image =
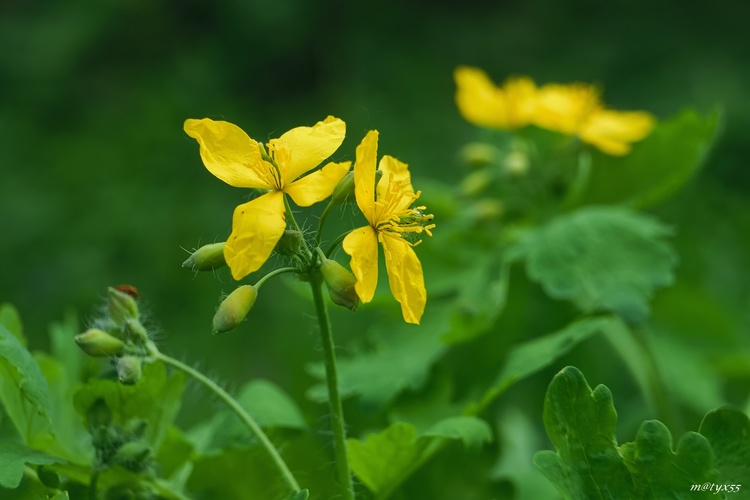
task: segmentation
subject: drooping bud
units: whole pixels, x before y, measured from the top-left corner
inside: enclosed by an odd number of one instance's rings
[[[140,346],[144,345],[148,340],[148,335],[146,330],[139,320],[131,318],[126,320],[123,326],[123,329],[129,340]]]
[[[228,296],[224,300],[220,305],[213,319],[213,332],[214,334],[227,332],[237,327],[245,318],[254,304],[257,297],[257,289],[251,285],[244,285],[237,288]]]
[[[136,383],[141,379],[142,373],[142,360],[140,357],[132,356],[123,356],[117,360],[117,372],[119,381],[126,385],[131,385]]]
[[[302,232],[292,229],[286,229],[278,241],[274,250],[280,254],[287,256],[297,255],[300,250],[302,242]]]
[[[121,325],[128,319],[132,318],[137,319],[139,316],[139,309],[135,298],[128,293],[124,292],[112,287],[108,288],[108,298],[107,302],[109,315],[112,320],[117,324]]]
[[[496,147],[486,143],[474,142],[466,145],[462,148],[459,154],[463,163],[472,168],[483,168],[489,166],[497,160],[499,153]]]
[[[355,289],[356,279],[354,275],[339,263],[334,260],[321,256],[321,263],[320,270],[328,289],[329,295],[333,303],[347,308],[352,311],[356,310],[359,304],[359,298]]]
[[[190,269],[194,271],[212,271],[220,268],[226,265],[226,261],[224,255],[225,242],[221,242],[204,245],[192,253],[187,260],[183,262],[182,267]]]
[[[100,329],[92,328],[81,334],[77,335],[74,339],[77,345],[87,354],[94,357],[110,357],[120,355],[125,346],[123,341]]]

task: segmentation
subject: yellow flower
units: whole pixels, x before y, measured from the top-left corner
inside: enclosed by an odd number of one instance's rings
[[[262,196],[236,207],[233,217],[232,232],[226,243],[224,255],[234,278],[239,280],[260,268],[268,258],[286,228],[284,193],[288,194],[298,206],[309,206],[330,196],[334,188],[349,170],[350,162],[329,163],[321,169],[303,177],[303,175],[314,168],[336,151],[345,137],[345,123],[340,119],[330,116],[311,127],[298,127],[290,130],[277,139],[271,139],[267,144],[268,152],[236,125],[222,121],[187,119],[184,125],[185,132],[198,141],[203,163],[212,174],[231,186],[267,190]]]
[[[353,230],[347,235],[343,242],[344,251],[351,256],[351,268],[357,279],[355,289],[362,303],[370,302],[374,296],[378,277],[378,241],[383,247],[390,288],[396,300],[400,303],[404,320],[409,323],[419,324],[426,302],[426,292],[421,264],[412,248],[419,243],[419,236],[423,231],[431,236],[432,216],[423,214],[424,207],[410,207],[421,194],[413,191],[407,165],[389,156],[383,156],[378,165],[383,175],[376,186],[376,168],[378,132],[370,130],[357,148],[354,172],[356,202],[370,225]]]
[[[653,116],[646,112],[623,112],[605,109],[600,99],[598,90],[591,85],[581,84],[562,85],[558,84],[547,84],[538,90],[536,110],[533,122],[540,127],[570,135],[577,135],[585,142],[593,145],[605,153],[616,156],[622,156],[631,151],[632,143],[642,140],[652,131],[655,121]]]
[[[511,129],[523,127],[529,124],[534,114],[537,87],[533,81],[526,77],[509,78],[501,87],[496,86],[483,70],[471,67],[461,66],[454,71],[454,77],[457,85],[456,100],[461,115],[468,121],[480,126],[504,129]]]

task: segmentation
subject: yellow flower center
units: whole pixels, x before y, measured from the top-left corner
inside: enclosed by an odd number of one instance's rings
[[[413,193],[408,178],[400,182],[388,182],[384,192],[379,195],[374,207],[374,216],[372,226],[380,234],[398,236],[413,246],[418,245],[421,241],[420,235],[424,232],[432,237],[431,229],[436,226],[432,222],[434,215],[424,213],[425,206],[412,207],[413,202],[419,198],[421,191]]]

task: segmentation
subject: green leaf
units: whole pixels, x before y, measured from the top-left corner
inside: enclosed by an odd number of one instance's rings
[[[592,151],[592,164],[586,190],[576,201],[577,205],[592,204],[618,204],[623,203],[640,208],[651,206],[670,196],[691,178],[701,165],[716,137],[721,115],[717,110],[704,118],[695,111],[688,109],[669,119],[660,122],[646,139],[636,144],[629,155],[622,157],[612,157],[598,151]]]
[[[263,499],[285,499],[287,488],[281,479],[278,472],[268,458],[266,450],[257,446],[249,449],[224,449],[221,453],[197,457],[193,463],[193,470],[187,484],[188,489],[194,498],[212,498],[228,500]]]
[[[465,414],[477,414],[514,384],[545,368],[574,348],[580,342],[619,323],[618,319],[607,317],[585,319],[571,324],[562,330],[521,344],[513,348],[509,353],[506,361],[498,377],[479,402],[469,404],[464,411]]]
[[[691,491],[691,486],[714,480],[713,455],[708,440],[696,432],[688,432],[680,439],[675,454],[672,450],[672,438],[666,427],[658,421],[646,421],[641,425],[634,442],[618,446],[615,435],[617,416],[610,391],[606,386],[599,385],[592,391],[581,372],[573,367],[567,367],[555,376],[547,392],[544,408],[544,421],[547,432],[558,452],[542,451],[535,454],[534,463],[567,499],[641,499],[645,500],[711,498],[709,493]]]
[[[181,432],[178,428],[172,426],[167,431],[157,454],[157,461],[160,466],[161,475],[166,478],[171,478],[173,474],[179,470],[189,459],[194,450],[194,446]]]
[[[381,432],[367,436],[364,441],[351,438],[347,440],[347,448],[352,470],[367,487],[380,498],[384,498],[408,477],[426,460],[434,453],[433,449],[438,439],[461,440],[467,446],[474,447],[491,440],[491,430],[485,422],[475,417],[453,417],[436,423],[422,435],[418,437],[415,427],[408,423],[396,422]]]
[[[280,427],[294,429],[306,429],[307,425],[299,408],[293,400],[279,387],[267,380],[253,380],[242,387],[237,398],[238,402],[242,405],[261,427],[267,428],[272,427]]]
[[[407,388],[414,389],[419,388],[428,377],[430,368],[446,351],[447,347],[440,339],[445,332],[447,319],[450,313],[449,308],[436,308],[429,306],[420,326],[406,325],[376,332],[370,335],[374,348],[369,351],[349,358],[342,357],[337,361],[338,368],[340,391],[342,397],[361,396],[364,404],[378,407],[384,405],[400,392]],[[307,394],[310,399],[323,403],[328,400],[326,384],[321,383],[312,387]],[[308,372],[321,381],[325,379],[325,371],[322,364],[307,365]]]
[[[422,436],[446,438],[447,439],[461,440],[467,448],[479,448],[482,444],[487,443],[492,441],[492,432],[490,427],[484,420],[471,416],[458,416],[448,418],[438,422],[423,433]]]
[[[51,422],[50,417],[50,401],[49,388],[40,368],[29,352],[11,332],[4,326],[0,324],[0,401],[4,405],[5,411],[25,442],[32,446],[37,443],[50,439]]]
[[[730,408],[721,408],[707,413],[701,424],[699,432],[709,441],[716,457],[716,467],[719,473],[719,478],[716,482],[720,484],[742,484],[742,489],[726,497],[728,498],[742,500],[750,499],[750,486],[744,483],[750,476],[750,420],[746,414],[738,410]]]
[[[23,476],[24,464],[47,465],[56,463],[62,460],[28,448],[20,443],[11,442],[3,439],[0,443],[0,486],[8,488],[14,488],[18,487]]]
[[[309,492],[306,488],[304,490],[292,492],[286,499],[287,500],[307,500],[309,496]]]
[[[24,334],[22,322],[19,314],[16,308],[11,303],[0,304],[0,325],[4,326],[8,331],[16,337],[23,346],[27,346],[27,340]]]
[[[509,250],[513,258],[525,259],[527,273],[532,280],[539,282],[550,297],[573,301],[583,312],[608,311],[615,312],[631,323],[642,323],[649,314],[649,301],[655,289],[671,284],[677,259],[674,249],[663,239],[672,232],[655,219],[623,208],[594,207],[586,208],[558,218],[538,229],[531,232],[518,244]]]
[[[141,418],[148,421],[145,438],[157,449],[167,430],[171,425],[179,408],[185,378],[182,372],[173,372],[169,377],[162,362],[146,363],[143,368],[143,375],[140,381],[133,385],[125,385],[113,380],[94,379],[90,381],[74,395],[74,405],[79,414],[85,417],[90,407],[99,399],[104,399],[116,422],[122,425],[135,418]]]

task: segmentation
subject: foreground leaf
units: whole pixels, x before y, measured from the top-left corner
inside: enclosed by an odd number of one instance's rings
[[[0,325],[0,401],[3,405],[7,414],[17,430],[26,443],[32,446],[36,443],[49,440],[51,427],[50,414],[50,401],[49,388],[39,366],[29,352],[21,343],[16,336],[9,332],[5,326]]]
[[[525,259],[527,273],[532,280],[538,282],[552,298],[573,301],[583,312],[608,311],[615,312],[631,323],[641,323],[648,317],[649,303],[654,291],[671,283],[677,259],[674,249],[663,239],[672,232],[655,219],[623,208],[594,207],[586,208],[558,218],[529,234],[517,245],[509,250],[513,258]]]
[[[712,451],[707,439],[695,432],[688,432],[678,442],[676,453],[672,451],[672,437],[664,425],[657,421],[646,421],[641,425],[634,442],[618,446],[615,435],[617,416],[610,391],[606,386],[599,385],[592,392],[581,372],[573,367],[567,367],[556,375],[549,387],[545,400],[544,413],[545,429],[558,452],[542,451],[535,454],[534,463],[567,499],[641,499],[645,500],[711,498],[709,492],[692,492],[690,486],[715,480]]]
[[[446,419],[435,424],[418,438],[415,426],[402,422],[394,423],[380,433],[367,436],[365,440],[348,439],[347,446],[352,470],[367,487],[380,498],[385,498],[426,460],[432,455],[432,449],[439,445],[440,439],[459,440],[469,447],[478,446],[491,440],[492,435],[489,426],[479,418],[463,416]]]
[[[738,410],[729,408],[721,408],[707,413],[701,424],[699,433],[707,438],[716,456],[716,467],[719,473],[719,478],[716,482],[723,485],[742,484],[742,489],[728,496],[728,498],[739,500],[750,499],[750,490],[745,483],[746,479],[750,477],[750,420],[746,414]]]
[[[11,303],[0,304],[0,325],[4,326],[7,330],[9,332],[16,337],[23,346],[27,346],[27,341],[23,331],[23,325],[19,314],[16,308]]]
[[[0,486],[12,489],[18,487],[23,476],[24,464],[47,465],[56,463],[62,460],[31,449],[19,443],[11,442],[3,439],[0,443]]]

